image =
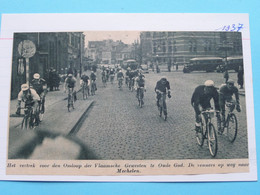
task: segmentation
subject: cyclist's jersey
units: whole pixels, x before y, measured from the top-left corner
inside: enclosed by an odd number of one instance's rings
[[[82,75],[81,79],[86,83],[88,83],[89,77],[86,75]]]
[[[115,74],[115,70],[113,69],[110,70],[110,75],[111,75]]]
[[[159,80],[156,85],[155,90],[156,91],[160,91],[164,93],[166,93],[167,90],[170,90],[170,85],[168,81],[164,82],[166,83],[164,85],[161,80]]]
[[[145,85],[145,80],[142,78],[138,77],[136,80],[136,82],[135,82],[138,88],[146,86]]]
[[[65,81],[65,85],[66,84],[68,88],[74,88],[75,87],[76,79],[72,77],[72,78],[67,77]]]
[[[233,95],[234,93],[237,99],[238,97],[239,99],[238,91],[237,87],[233,86],[229,88],[228,88],[226,84],[223,84],[220,88],[219,92],[220,94],[221,95],[227,97],[232,97]]]
[[[219,101],[219,96],[218,92],[216,88],[212,88],[214,89],[209,94],[205,94],[204,90],[205,86],[206,85],[201,85],[197,87],[196,87],[194,92],[193,93],[191,100],[191,104],[196,106],[201,105],[204,109],[210,106],[210,101],[213,97],[215,108],[216,110],[220,110]]]
[[[125,74],[125,75],[129,77],[130,71],[127,70]]]
[[[117,75],[117,78],[120,79],[124,77],[123,73],[121,72],[120,71]]]
[[[31,104],[35,102],[33,101],[40,101],[40,98],[36,91],[33,89],[31,88],[29,89],[27,94],[24,94],[23,91],[20,91],[18,95],[18,101],[22,101],[26,103],[24,104]]]
[[[44,92],[44,88],[46,88],[46,81],[44,79],[40,78],[41,79],[33,79],[30,84],[31,84],[32,88],[36,91],[38,95],[42,94]]]
[[[135,77],[135,73],[136,72],[132,71],[130,72],[129,73],[129,78],[131,79]]]
[[[96,76],[95,73],[91,73],[90,77],[92,81],[95,81],[96,80]]]
[[[104,70],[102,73],[102,77],[105,77],[106,76],[106,72]]]

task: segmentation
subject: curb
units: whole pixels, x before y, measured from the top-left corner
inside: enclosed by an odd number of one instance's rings
[[[94,103],[94,100],[92,100],[88,107],[86,109],[76,123],[73,127],[69,132],[68,134],[69,136],[74,135],[77,133],[80,128],[82,124],[82,121],[85,119],[86,115]]]

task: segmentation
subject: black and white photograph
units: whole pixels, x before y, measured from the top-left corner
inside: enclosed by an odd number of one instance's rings
[[[211,159],[233,159],[248,158],[247,125],[244,84],[242,42],[240,32],[188,32],[146,31],[136,32],[130,31],[85,32],[18,33],[14,33],[12,68],[9,132],[9,145],[8,158],[13,159],[45,159],[52,160],[59,159],[142,160]],[[79,147],[71,147],[78,142]],[[53,152],[49,151],[53,146]]]
[[[7,175],[71,175],[102,176],[106,175],[119,176],[137,175],[141,176],[152,175],[172,175],[246,173],[250,172],[250,151],[252,154],[252,131],[254,130],[251,105],[246,102],[252,98],[248,94],[251,90],[246,72],[252,68],[248,62],[247,37],[241,32],[244,27],[241,23],[213,30],[164,30],[164,28],[141,30],[137,28],[133,30],[98,30],[92,27],[85,30],[49,31],[18,31],[13,33],[12,46],[10,89],[7,143]]]

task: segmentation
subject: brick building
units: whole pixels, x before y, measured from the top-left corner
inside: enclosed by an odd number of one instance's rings
[[[34,56],[29,59],[29,80],[32,80],[34,73],[39,73],[44,79],[48,80],[48,73],[51,68],[56,70],[57,73],[64,74],[69,67],[80,70],[82,65],[82,60],[84,57],[84,36],[82,32],[61,32],[57,33],[14,33],[13,49],[12,66],[11,91],[11,99],[16,98],[18,93],[20,90],[20,85],[26,82],[26,72],[25,59],[20,55],[18,51],[18,47],[19,43],[25,40],[30,40],[35,44],[36,48],[36,52]]]
[[[153,62],[158,60],[159,64],[174,63],[181,64],[188,63],[191,58],[200,57],[217,57],[236,56],[242,56],[242,44],[241,33],[237,32],[154,32],[141,32],[140,37],[140,43],[142,54],[143,62]],[[231,48],[223,51],[219,48]]]

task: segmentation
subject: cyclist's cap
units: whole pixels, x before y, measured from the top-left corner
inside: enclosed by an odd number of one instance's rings
[[[130,66],[129,68],[128,66],[127,70],[131,70]]]
[[[208,81],[205,81],[204,85],[208,87],[210,87],[214,86],[214,81],[210,80],[206,80]]]
[[[21,90],[24,91],[28,90],[29,88],[28,84],[22,84],[21,86]]]
[[[161,79],[166,80],[167,80],[167,77],[166,76],[162,76]]]
[[[73,75],[72,74],[68,74],[68,77],[72,77]]]
[[[35,79],[39,79],[40,78],[40,74],[36,73],[33,75],[34,80]]]
[[[234,81],[231,79],[230,78],[227,82],[227,83],[234,84]]]

